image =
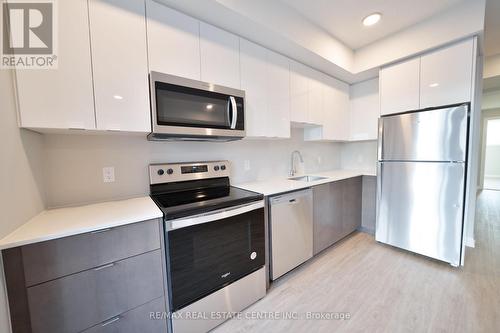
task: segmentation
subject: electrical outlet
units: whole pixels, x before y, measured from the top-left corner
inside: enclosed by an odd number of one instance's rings
[[[244,160],[244,169],[245,171],[249,171],[251,169],[250,162],[249,160]]]
[[[102,169],[103,173],[103,182],[106,183],[114,182],[115,180],[115,178],[114,167],[105,167]]]

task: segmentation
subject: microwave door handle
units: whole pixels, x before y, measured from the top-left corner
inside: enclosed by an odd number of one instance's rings
[[[236,102],[235,97],[231,96],[229,98],[232,108],[232,119],[230,125],[230,129],[235,129],[236,127],[237,119],[238,115]]]
[[[226,108],[227,118],[227,123],[229,127],[230,127],[232,123],[231,118],[231,101],[228,97]]]

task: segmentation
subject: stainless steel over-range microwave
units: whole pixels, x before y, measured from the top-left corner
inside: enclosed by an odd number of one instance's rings
[[[245,92],[240,90],[156,72],[150,72],[150,81],[152,133],[147,137],[151,140],[182,140],[205,141],[227,141],[240,139],[245,136],[244,105]]]

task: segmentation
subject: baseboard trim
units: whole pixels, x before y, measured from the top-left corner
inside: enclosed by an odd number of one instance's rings
[[[465,246],[472,248],[475,248],[475,239],[473,238],[465,238]]]

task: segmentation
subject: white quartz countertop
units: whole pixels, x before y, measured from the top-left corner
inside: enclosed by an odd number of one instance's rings
[[[0,240],[0,250],[74,235],[128,224],[163,217],[163,213],[157,206],[149,196],[136,198],[81,206],[46,210],[34,217],[4,238]]]
[[[303,181],[291,180],[287,178],[277,178],[261,181],[249,182],[237,184],[233,184],[233,186],[254,192],[261,193],[266,196],[307,188],[313,186],[350,178],[364,175],[369,176],[376,176],[376,172],[371,170],[366,171],[338,169],[340,170],[335,170],[313,173],[307,173],[306,175],[323,177],[327,178],[309,182]],[[298,177],[303,175],[297,175],[293,177]]]

